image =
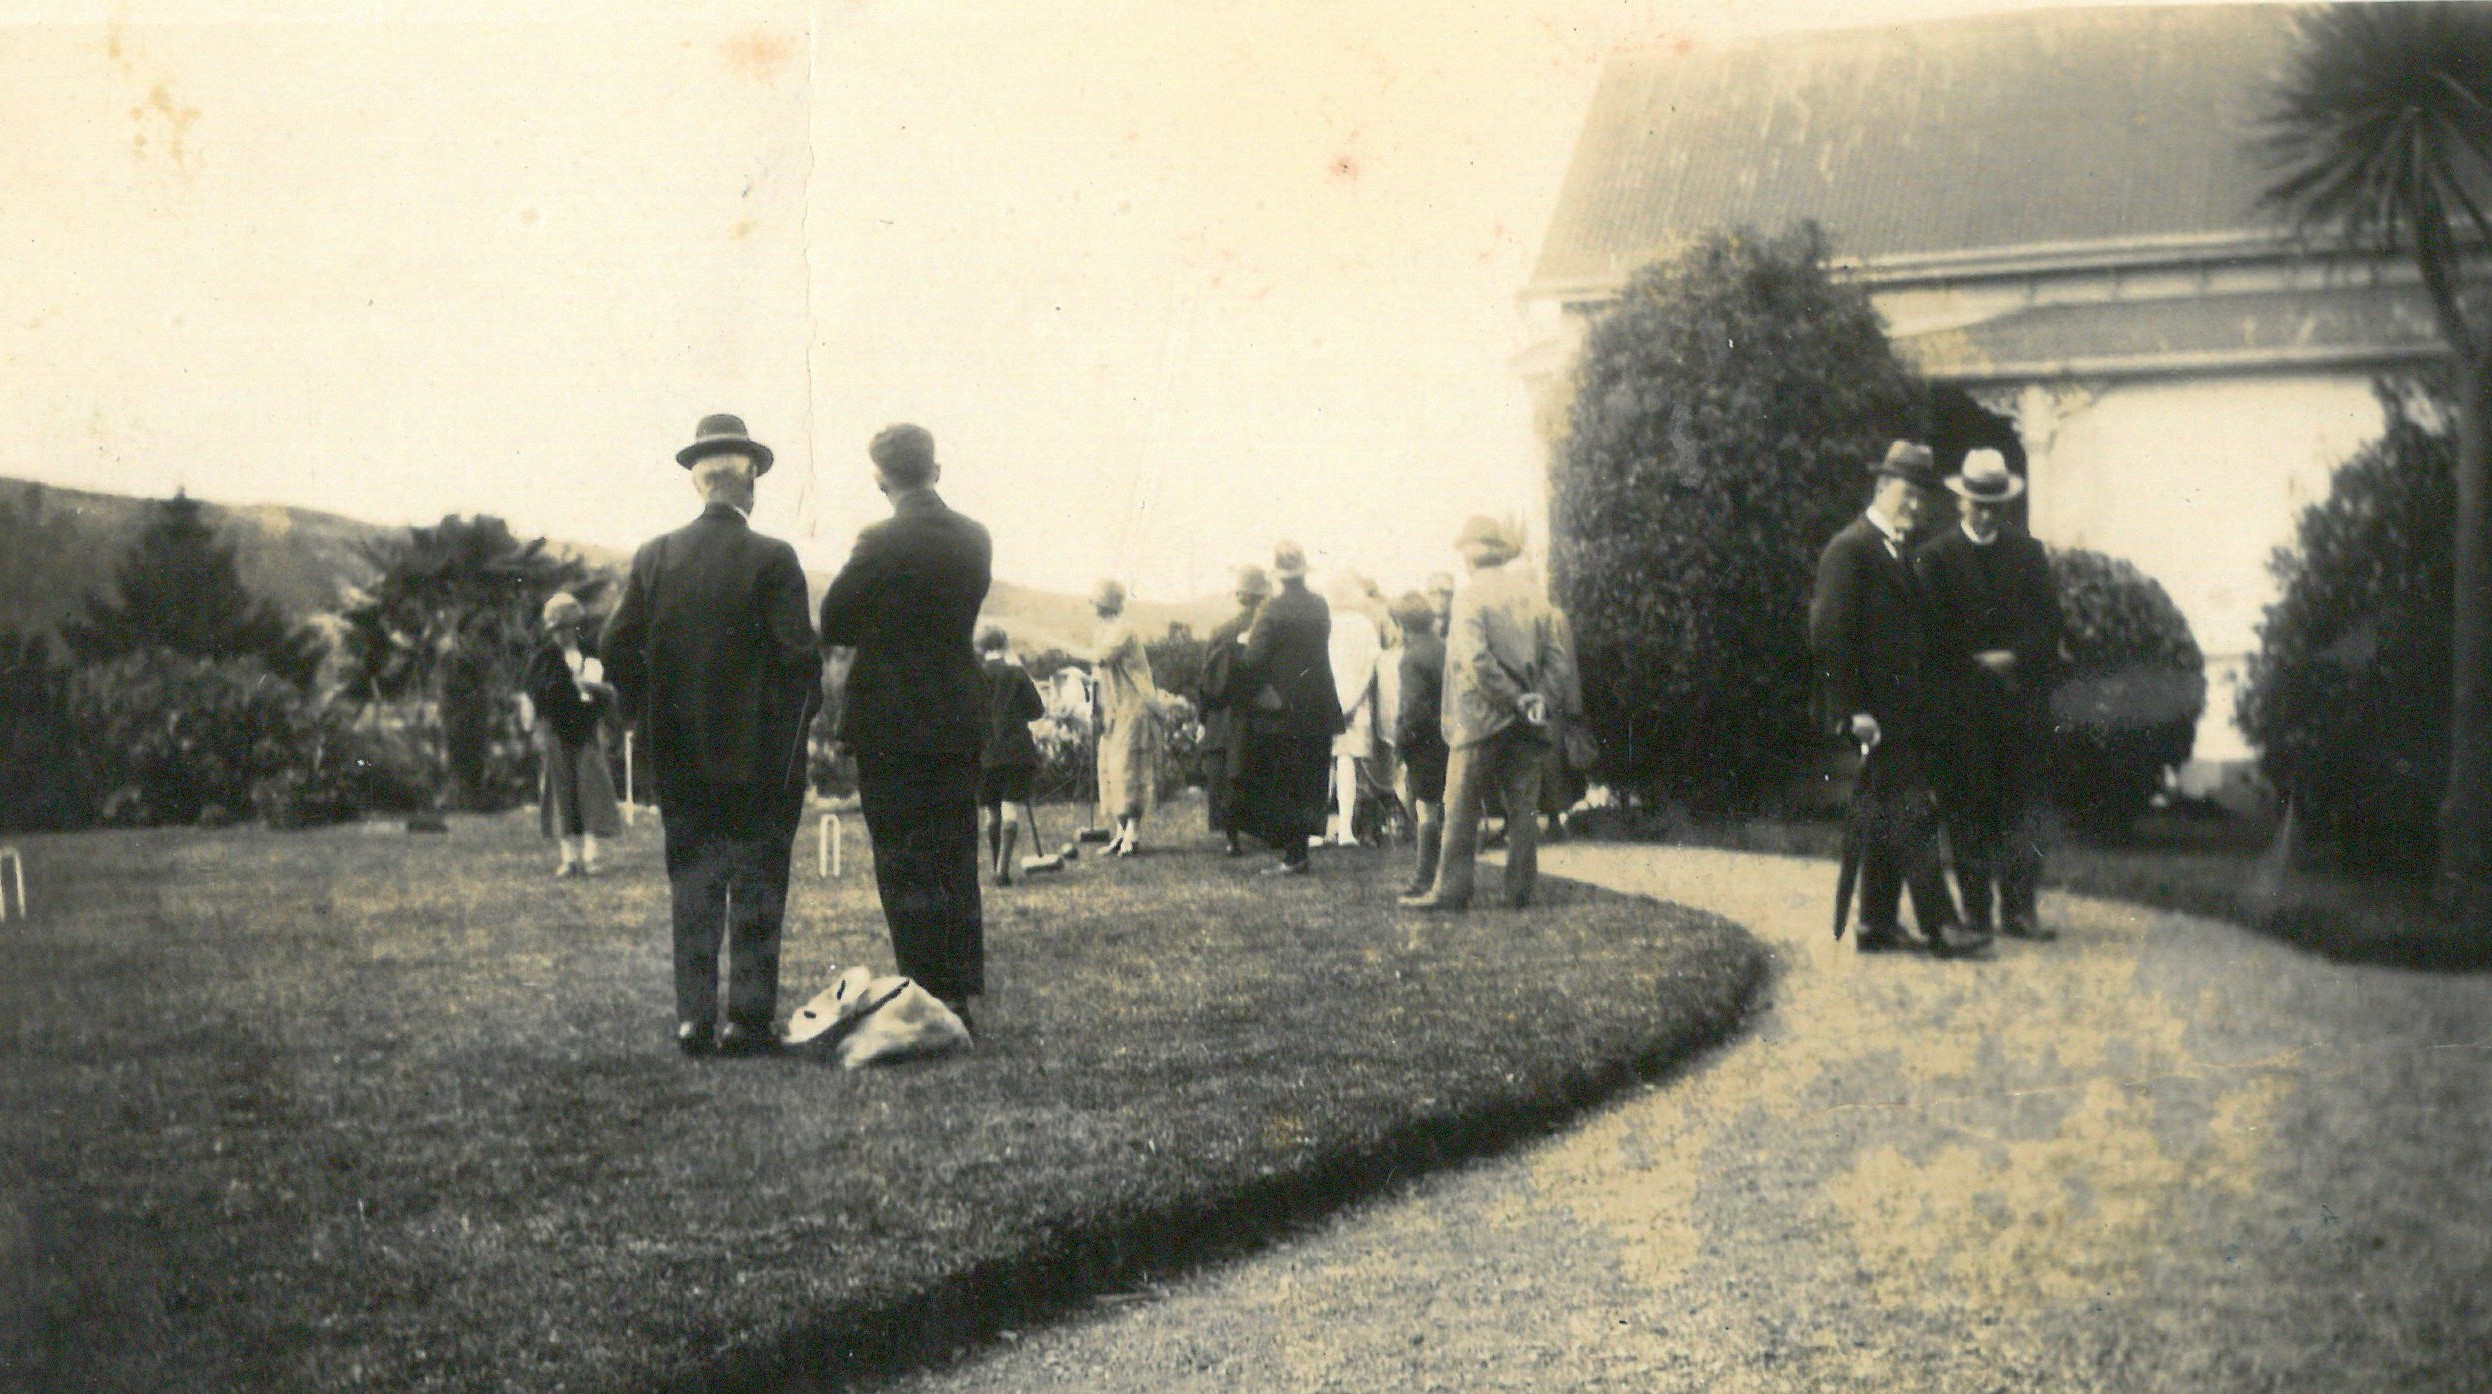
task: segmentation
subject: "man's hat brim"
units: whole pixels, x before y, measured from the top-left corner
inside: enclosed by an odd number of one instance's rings
[[[1976,491],[1961,475],[1948,477],[1944,482],[1949,490],[1961,498],[1971,502],[1994,503],[2010,502],[2024,495],[2026,483],[2022,478],[2012,475],[2005,476],[2002,489],[1996,493]]]
[[[724,453],[743,453],[753,460],[755,477],[769,472],[775,457],[769,447],[743,436],[712,436],[700,439],[680,450],[676,457],[680,466],[688,469],[705,457]]]

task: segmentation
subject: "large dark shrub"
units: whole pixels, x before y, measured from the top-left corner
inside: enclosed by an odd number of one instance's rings
[[[94,792],[89,767],[70,714],[70,670],[57,660],[48,641],[0,629],[0,832],[77,828],[90,821],[94,811]]]
[[[1870,482],[1864,468],[1894,436],[1913,434],[1924,408],[1918,380],[1894,356],[1865,290],[1829,278],[1821,233],[1807,225],[1775,238],[1744,231],[1715,235],[1631,277],[1616,304],[1593,323],[1576,379],[1568,431],[1552,469],[1552,573],[1558,600],[1575,624],[1588,718],[1602,746],[1601,778],[1637,796],[1669,798],[1707,815],[1741,815],[1763,806],[1817,759],[1823,743],[1812,717],[1815,679],[1804,623],[1817,558],[1830,537],[1865,504]]]
[[[255,788],[264,781],[305,772],[311,765],[319,731],[298,687],[275,676],[258,659],[202,659],[164,649],[145,649],[81,669],[72,683],[72,710],[85,748],[96,762],[102,779],[101,816],[120,825],[187,824],[214,810],[238,817],[255,809]]]
[[[2304,510],[2294,546],[2276,550],[2270,564],[2283,593],[2267,610],[2237,706],[2240,724],[2261,751],[2262,769],[2272,785],[2292,799],[2299,825],[2315,842],[2360,869],[2416,871],[2428,867],[2436,844],[2436,817],[2447,779],[2451,669],[2450,627],[2454,586],[2449,520],[2455,508],[2451,436],[2424,423],[2396,391],[2382,390],[2387,429],[2337,470],[2327,499]]]
[[[2047,765],[2051,799],[2077,826],[2100,833],[2122,832],[2146,808],[2170,769],[2189,759],[2206,694],[2203,658],[2183,614],[2161,586],[2130,563],[2090,551],[2073,549],[2051,553],[2051,572],[2062,609],[2066,663],[2051,700],[2054,735]]]
[[[434,766],[421,733],[375,720],[352,722],[343,706],[318,704],[254,659],[205,660],[153,648],[82,669],[67,683],[68,710],[95,781],[100,815],[107,822],[130,826],[226,821],[254,814],[276,829],[334,823],[365,812],[404,812],[430,806]]]

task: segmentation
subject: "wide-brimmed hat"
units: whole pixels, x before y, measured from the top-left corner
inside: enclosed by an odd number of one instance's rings
[[[1302,548],[1294,542],[1283,541],[1275,544],[1273,570],[1274,577],[1284,580],[1304,578],[1308,570],[1306,557]]]
[[[1234,594],[1268,598],[1272,591],[1272,581],[1262,567],[1251,565],[1238,567],[1235,575],[1233,589]]]
[[[1461,526],[1454,543],[1455,550],[1466,554],[1475,549],[1494,552],[1508,559],[1519,553],[1520,548],[1502,522],[1485,515],[1471,515]]]
[[[1966,501],[1988,503],[2005,503],[2022,496],[2026,482],[2009,471],[2004,455],[1996,449],[1979,449],[1968,452],[1959,473],[1946,479],[1946,487]]]
[[[549,629],[568,623],[583,623],[586,617],[585,607],[577,598],[566,592],[556,592],[545,601],[541,614],[543,625]]]
[[[1900,478],[1919,487],[1933,489],[1940,488],[1943,482],[1937,473],[1933,455],[1929,447],[1916,442],[1897,440],[1890,445],[1882,459],[1870,467],[1874,475]]]
[[[750,438],[743,420],[736,415],[720,413],[704,417],[696,426],[696,441],[677,452],[676,458],[680,466],[689,468],[702,459],[712,455],[731,452],[742,453],[752,460],[755,478],[768,472],[775,458],[770,448]]]
[[[1118,581],[1108,579],[1098,582],[1093,588],[1089,597],[1090,604],[1096,609],[1121,612],[1127,599],[1127,589]]]

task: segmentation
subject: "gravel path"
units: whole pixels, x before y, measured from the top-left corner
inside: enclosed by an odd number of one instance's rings
[[[1674,849],[1552,847],[1549,871],[1727,914],[1776,947],[1782,972],[1743,1040],[1537,1148],[1426,1181],[1274,1251],[1155,1293],[1099,1304],[1097,1317],[1019,1336],[961,1366],[908,1379],[904,1391],[1511,1390],[2480,1390],[2492,1348],[2492,979],[2338,967],[2221,924],[2087,900],[2046,899],[2057,944],[2006,943],[1988,963],[1859,957],[1829,940],[1831,868],[1824,863]]]

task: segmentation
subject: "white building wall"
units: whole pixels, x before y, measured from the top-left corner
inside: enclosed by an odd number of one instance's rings
[[[2235,692],[2265,608],[2278,594],[2267,563],[2274,549],[2291,543],[2302,508],[2325,497],[2333,469],[2382,430],[2383,418],[2366,372],[2316,372],[2215,378],[2168,378],[2025,392],[2015,414],[2030,455],[2033,532],[2054,546],[2087,548],[2128,560],[2162,584],[2187,617],[2208,664],[2209,695],[2194,754],[2198,761],[2244,760],[2253,753],[2233,721]]]

